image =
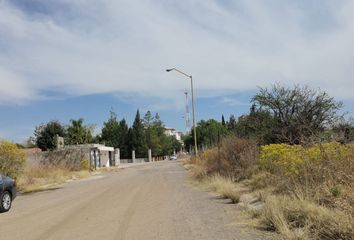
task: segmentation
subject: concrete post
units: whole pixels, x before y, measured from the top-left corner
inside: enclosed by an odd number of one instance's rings
[[[115,150],[115,164],[118,165],[120,164],[120,150],[121,149],[117,148]]]
[[[132,161],[134,164],[136,160],[135,159],[135,150],[132,150]]]
[[[152,154],[151,149],[148,149],[148,162],[151,162],[152,160]]]

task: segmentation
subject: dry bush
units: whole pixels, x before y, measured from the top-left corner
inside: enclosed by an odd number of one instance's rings
[[[211,191],[215,192],[219,194],[223,197],[229,199],[234,203],[238,203],[240,199],[240,193],[236,188],[234,181],[230,178],[227,178],[217,174],[214,175],[209,177],[205,179],[203,183],[206,188],[210,191]]]
[[[187,155],[182,155],[180,158],[180,160],[183,166],[192,164],[191,157],[190,157]]]
[[[198,165],[188,165],[188,167],[189,169],[192,177],[197,180],[200,181],[207,177],[207,173],[205,167]],[[189,166],[190,166],[192,167],[189,168]]]
[[[259,214],[261,223],[264,228],[277,231],[288,239],[346,239],[350,240],[354,238],[354,222],[352,217],[350,214],[340,211],[320,206],[312,202],[302,199],[295,198],[287,196],[276,196],[272,195],[266,197],[266,204],[264,208],[260,210]]]
[[[247,178],[251,175],[256,167],[256,163],[258,159],[258,152],[259,152],[257,144],[253,141],[244,139],[237,138],[233,136],[227,138],[222,141],[220,148],[214,148],[203,153],[202,157],[198,164],[205,167],[208,175],[211,175],[216,173],[220,174],[224,176],[231,177],[237,181]]]
[[[273,175],[268,172],[264,171],[263,172],[259,171],[261,172],[257,172],[250,177],[251,178],[242,182],[253,191],[262,189],[269,188],[270,185],[271,187],[276,180],[276,176]]]

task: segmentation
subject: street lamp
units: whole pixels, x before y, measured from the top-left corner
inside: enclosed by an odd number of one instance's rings
[[[194,147],[195,153],[196,159],[198,154],[197,145],[197,138],[196,131],[195,114],[195,108],[194,95],[193,84],[193,80],[192,76],[185,73],[175,68],[170,68],[172,69],[166,69],[167,72],[174,71],[176,71],[185,76],[189,78],[190,78],[191,84],[192,102],[193,121],[194,139]]]

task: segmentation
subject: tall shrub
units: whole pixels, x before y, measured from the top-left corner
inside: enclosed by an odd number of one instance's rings
[[[25,165],[25,155],[17,146],[17,145],[7,141],[0,141],[0,173],[10,176],[15,178],[23,172]]]
[[[249,177],[252,172],[256,166],[256,163],[258,159],[258,147],[256,142],[249,140],[245,139],[241,139],[233,136],[229,136],[223,140],[219,147],[214,148],[204,153],[202,159],[202,163],[206,168],[208,174],[218,173],[222,175],[231,177],[236,180],[240,180]]]

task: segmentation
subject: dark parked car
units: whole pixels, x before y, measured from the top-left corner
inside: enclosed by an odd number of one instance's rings
[[[16,181],[10,178],[0,174],[0,213],[9,211],[11,207],[12,203],[12,202],[16,196]]]

